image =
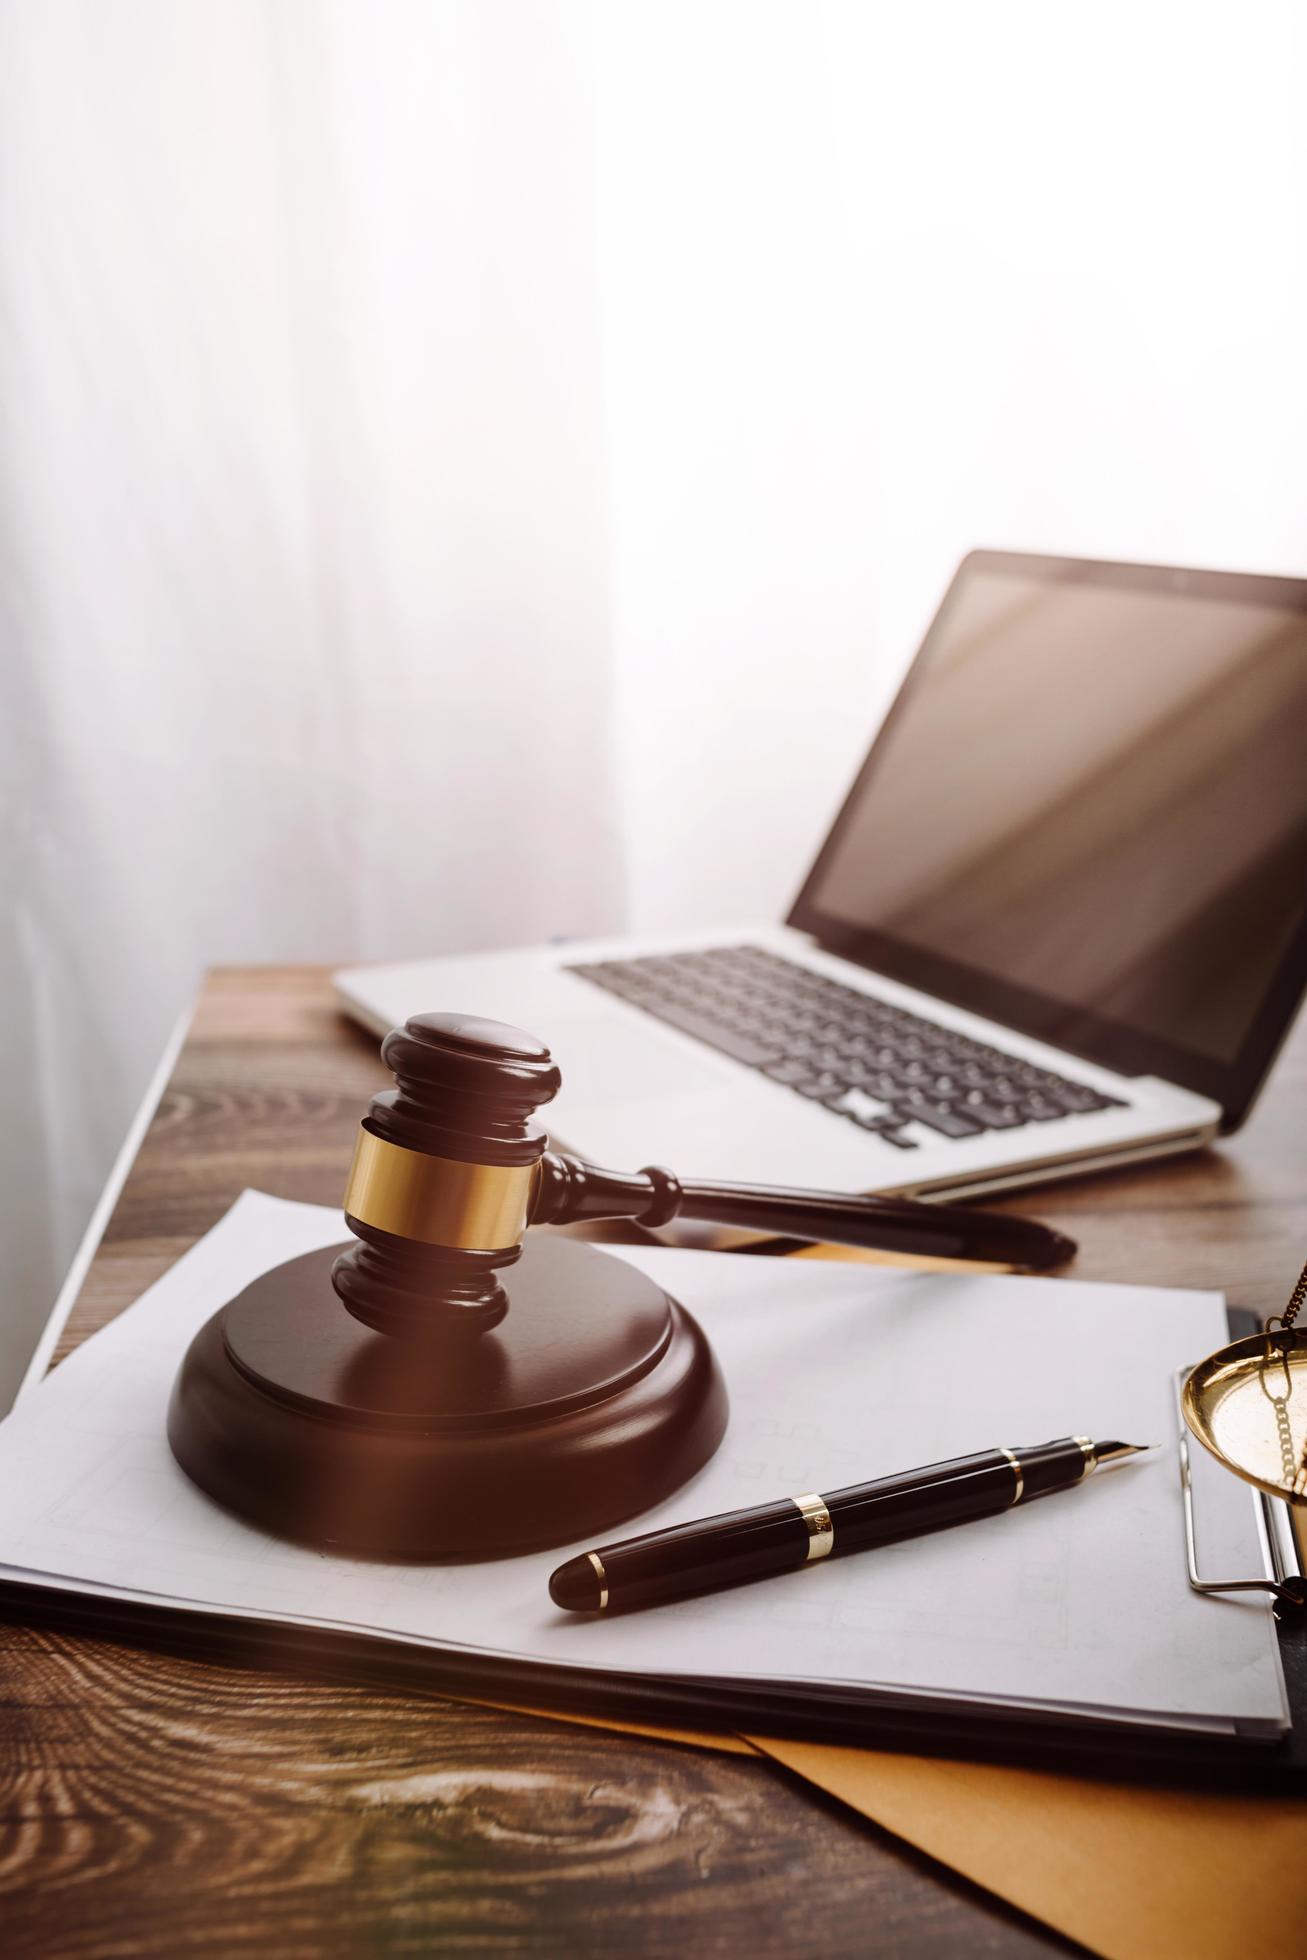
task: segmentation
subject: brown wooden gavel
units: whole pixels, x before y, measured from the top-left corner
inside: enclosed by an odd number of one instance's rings
[[[578,1540],[652,1508],[693,1476],[718,1448],[729,1418],[728,1388],[707,1335],[691,1311],[634,1263],[555,1233],[527,1234],[528,1224],[626,1216],[655,1227],[682,1216],[896,1250],[1044,1267],[1071,1256],[1071,1244],[1023,1220],[880,1198],[683,1181],[664,1170],[612,1173],[548,1151],[534,1113],[558,1091],[560,1074],[545,1046],[521,1031],[466,1015],[419,1015],[382,1045],[397,1086],[373,1099],[364,1118],[344,1203],[355,1244],[310,1250],[259,1274],[197,1330],[177,1374],[167,1420],[174,1457],[200,1488],[251,1524],[325,1549],[401,1558],[487,1557]]]
[[[1075,1243],[1032,1220],[904,1199],[685,1179],[659,1167],[628,1173],[604,1170],[546,1148],[545,1134],[533,1124],[536,1110],[556,1095],[562,1079],[546,1045],[518,1029],[467,1014],[420,1014],[386,1037],[381,1052],[398,1086],[373,1098],[361,1127],[344,1203],[347,1224],[361,1242],[338,1257],[331,1280],[350,1313],[373,1329],[407,1337],[489,1329],[501,1319],[508,1305],[496,1272],[518,1260],[527,1226],[625,1218],[654,1229],[681,1218],[892,1252],[1047,1270],[1072,1258]]]

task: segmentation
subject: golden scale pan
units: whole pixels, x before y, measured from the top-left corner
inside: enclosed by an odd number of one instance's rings
[[[1307,1329],[1294,1325],[1307,1299],[1306,1265],[1282,1314],[1269,1317],[1261,1331],[1223,1347],[1193,1368],[1182,1389],[1181,1404],[1185,1422],[1196,1438],[1233,1473],[1263,1491],[1297,1506],[1307,1506]]]

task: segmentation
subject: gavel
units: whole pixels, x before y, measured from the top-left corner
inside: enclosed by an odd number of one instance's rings
[[[889,1252],[1045,1270],[1071,1259],[1075,1243],[1032,1220],[894,1198],[684,1179],[658,1166],[630,1173],[602,1169],[548,1148],[532,1119],[562,1086],[560,1072],[545,1044],[505,1024],[461,1014],[423,1014],[387,1035],[380,1050],[398,1085],[374,1097],[361,1125],[344,1201],[345,1222],[362,1243],[339,1257],[332,1282],[350,1313],[374,1329],[407,1337],[490,1328],[508,1311],[498,1271],[519,1259],[527,1227],[625,1218],[654,1231],[680,1218]]]
[[[520,1030],[465,1014],[421,1014],[387,1036],[381,1049],[396,1085],[373,1098],[362,1121],[343,1206],[354,1243],[296,1257],[263,1274],[205,1323],[183,1359],[168,1412],[168,1439],[180,1465],[209,1495],[258,1526],[320,1547],[409,1560],[477,1557],[569,1542],[651,1508],[709,1459],[727,1427],[727,1391],[711,1346],[695,1318],[640,1268],[591,1244],[526,1228],[621,1217],[655,1229],[681,1217],[866,1247],[1044,1269],[1072,1256],[1073,1243],[1028,1220],[888,1198],[685,1180],[664,1169],[612,1172],[550,1150],[535,1115],[560,1089],[560,1073],[546,1045]]]

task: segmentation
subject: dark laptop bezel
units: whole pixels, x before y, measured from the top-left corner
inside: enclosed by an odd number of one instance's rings
[[[787,924],[812,936],[827,951],[1126,1075],[1154,1075],[1213,1099],[1222,1106],[1224,1131],[1236,1128],[1248,1113],[1307,988],[1307,915],[1286,951],[1239,1054],[1231,1063],[1216,1060],[910,945],[883,932],[862,928],[820,912],[814,895],[899,717],[920,680],[933,645],[969,573],[994,570],[1052,582],[1110,585],[1134,590],[1187,592],[1220,600],[1251,600],[1307,613],[1307,580],[980,550],[969,553],[959,566],[897,696],[790,911]]]

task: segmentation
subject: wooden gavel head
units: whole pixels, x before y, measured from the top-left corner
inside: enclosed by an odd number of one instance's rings
[[[545,1045],[519,1029],[466,1014],[419,1014],[385,1037],[381,1053],[397,1084],[373,1098],[361,1125],[344,1198],[345,1222],[362,1243],[339,1255],[331,1282],[351,1315],[379,1331],[413,1338],[489,1330],[505,1315],[508,1301],[496,1273],[519,1258],[547,1138],[534,1121],[536,1111],[556,1095],[562,1078]]]

